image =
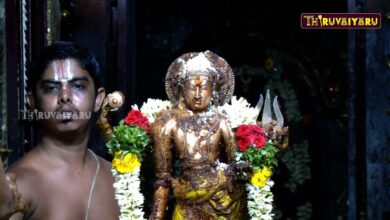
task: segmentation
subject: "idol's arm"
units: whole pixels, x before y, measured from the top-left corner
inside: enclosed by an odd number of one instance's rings
[[[236,150],[236,143],[234,134],[231,127],[224,118],[221,121],[221,127],[223,138],[226,148],[226,152],[228,160],[228,163],[233,163],[234,161],[235,154]]]
[[[173,122],[166,122],[163,120],[157,120],[151,127],[151,133],[153,137],[155,162],[156,168],[156,178],[154,195],[153,200],[153,209],[149,220],[164,219],[165,211],[167,206],[170,188],[171,182],[172,157],[172,153],[170,149],[171,139],[171,134],[173,130],[172,125]]]

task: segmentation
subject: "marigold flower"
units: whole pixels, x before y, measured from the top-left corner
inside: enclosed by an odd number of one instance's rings
[[[259,188],[263,188],[266,184],[266,182],[268,178],[265,176],[264,175],[261,171],[256,171],[252,176],[251,181],[252,185],[259,187]]]
[[[135,154],[129,153],[127,153],[122,159],[122,151],[120,151],[116,153],[114,158],[112,162],[112,168],[116,170],[120,173],[132,173],[135,169],[140,167],[142,165],[141,164],[138,158]]]
[[[272,170],[268,167],[266,166],[265,165],[261,171],[261,172],[268,180],[269,176],[270,178],[272,174]]]

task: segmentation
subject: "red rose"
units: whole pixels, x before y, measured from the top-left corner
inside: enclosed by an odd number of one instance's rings
[[[253,145],[257,148],[262,148],[265,144],[267,140],[267,138],[264,132],[259,126],[255,125],[242,125],[237,129],[236,133],[238,149],[241,151],[246,151],[249,147]]]
[[[124,122],[126,125],[137,126],[138,126],[143,129],[148,133],[149,131],[149,122],[147,118],[148,117],[143,116],[143,115],[140,111],[136,110],[131,110],[126,117]]]
[[[251,134],[251,130],[250,125],[242,125],[240,126],[239,126],[236,132],[237,134],[237,136],[247,136]]]
[[[247,150],[249,148],[250,144],[250,143],[246,141],[248,140],[243,139],[238,139],[237,141],[238,149],[243,152]]]

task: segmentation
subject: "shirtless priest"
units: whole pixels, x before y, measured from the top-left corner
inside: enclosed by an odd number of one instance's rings
[[[114,196],[113,184],[114,180],[111,174],[111,164],[88,149],[87,145],[92,124],[91,113],[98,111],[105,96],[105,90],[99,85],[99,67],[95,57],[85,49],[73,43],[65,42],[57,42],[44,49],[43,53],[33,65],[29,73],[29,86],[28,103],[35,114],[26,114],[36,116],[42,131],[42,135],[37,145],[21,159],[12,165],[6,174],[0,158],[0,219],[69,220],[110,220],[117,219],[119,215],[119,208]]]

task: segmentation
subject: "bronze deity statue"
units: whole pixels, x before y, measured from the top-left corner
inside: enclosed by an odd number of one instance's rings
[[[234,134],[226,117],[217,110],[218,106],[230,101],[234,88],[234,76],[231,68],[225,60],[212,52],[207,51],[199,53],[187,53],[176,59],[169,68],[166,77],[166,91],[169,99],[175,105],[172,109],[160,112],[151,127],[151,132],[153,139],[156,170],[156,178],[152,212],[149,219],[164,219],[171,188],[175,199],[175,207],[173,212],[172,219],[241,219],[243,208],[245,203],[243,193],[244,189],[236,180],[235,173],[232,167],[236,146]],[[180,165],[180,174],[176,177],[172,176],[173,162],[175,154]]]

